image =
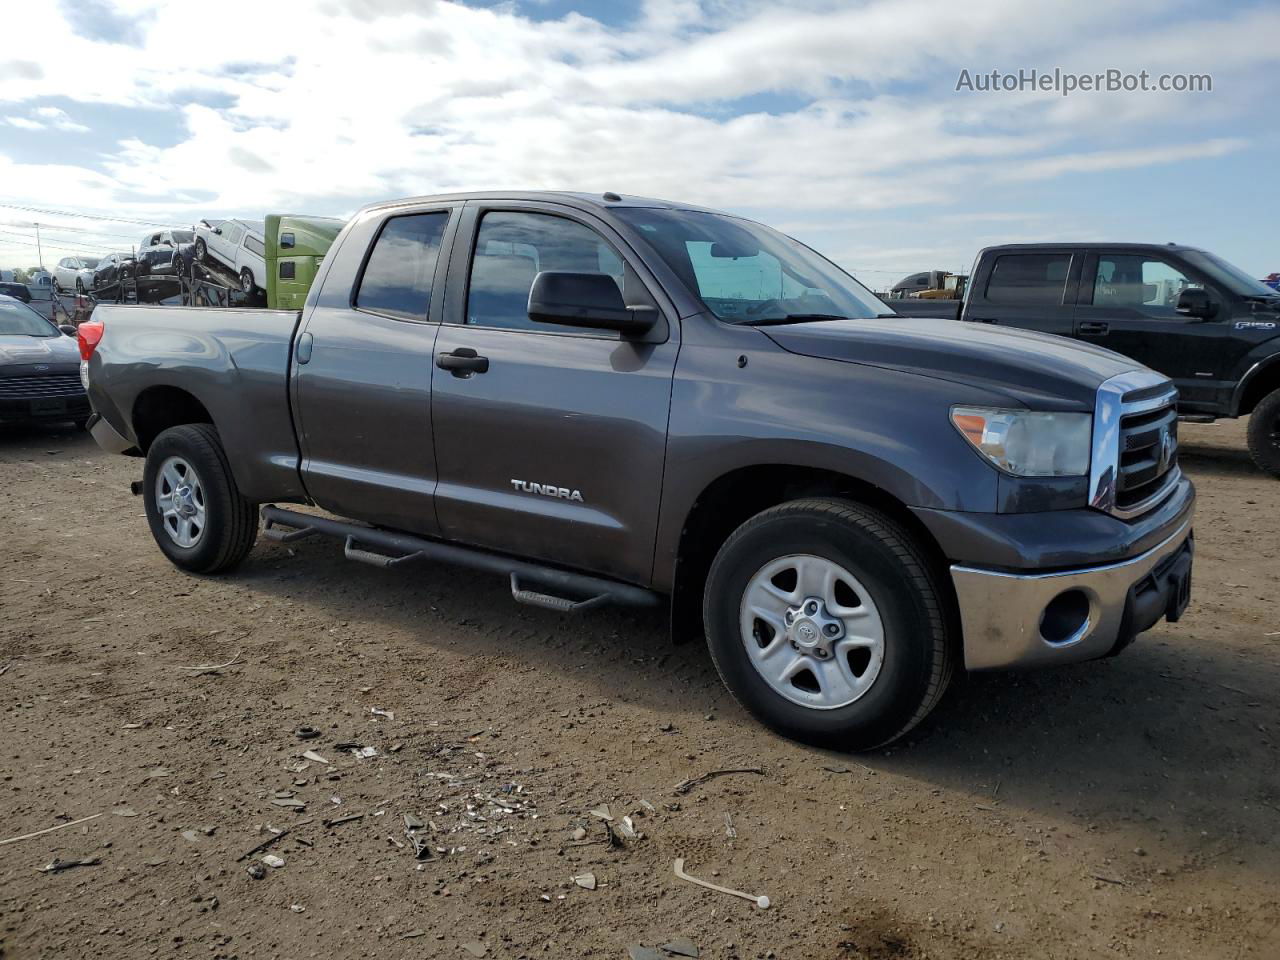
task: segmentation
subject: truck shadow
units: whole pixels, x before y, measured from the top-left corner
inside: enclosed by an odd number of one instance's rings
[[[1095,817],[1126,820],[1144,844],[1173,839],[1185,862],[1225,855],[1248,857],[1267,843],[1280,801],[1275,735],[1265,732],[1280,714],[1280,669],[1273,658],[1249,662],[1207,639],[1212,624],[1197,623],[1194,611],[1182,624],[1155,629],[1119,658],[1041,672],[963,676],[927,723],[894,748],[855,758],[874,770],[971,796],[977,804],[997,804],[1005,816],[1031,815],[1076,823],[1084,831]],[[787,777],[822,777],[822,767],[845,758],[776,738],[739,709],[724,689],[701,643],[673,646],[667,636],[666,610],[597,611],[575,618],[515,605],[503,580],[451,568],[426,566],[389,574],[344,562],[335,543],[316,540],[296,543],[293,556],[277,544],[260,544],[239,579],[252,590],[278,595],[339,620],[361,619],[365,631],[410,635],[428,658],[448,650],[469,656],[510,659],[545,672],[551,684],[568,676],[605,699],[633,703],[692,728],[714,709],[716,753],[802,768]],[[1280,857],[1269,871],[1280,875]]]
[[[1182,442],[1179,447],[1178,456],[1180,464],[1194,478],[1199,475],[1218,477],[1262,477],[1266,475],[1255,465],[1246,449],[1215,445],[1204,443],[1192,443]]]

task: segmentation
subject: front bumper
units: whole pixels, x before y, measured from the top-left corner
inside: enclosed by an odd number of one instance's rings
[[[1138,634],[1165,618],[1176,620],[1187,604],[1193,543],[1190,511],[1174,534],[1137,556],[1115,563],[1041,573],[1010,573],[955,564],[951,571],[960,609],[966,669],[975,670],[1059,664],[1098,658],[1120,650]]]

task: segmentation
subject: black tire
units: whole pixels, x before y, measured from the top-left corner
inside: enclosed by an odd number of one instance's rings
[[[240,283],[242,292],[247,295],[251,295],[255,288],[255,281],[252,273],[250,269],[246,267],[241,269],[240,276]]]
[[[243,561],[256,540],[258,524],[257,507],[240,494],[215,428],[210,424],[188,424],[166,429],[151,444],[146,456],[143,496],[149,527],[160,549],[176,566],[194,573],[212,574],[231,570]],[[157,495],[157,482],[162,466],[172,457],[181,458],[196,472],[202,490],[205,525],[193,546],[182,546],[166,531]]]
[[[711,657],[726,686],[741,705],[762,722],[787,737],[821,746],[867,751],[900,738],[923,720],[942,698],[952,677],[954,656],[944,604],[945,595],[932,566],[906,530],[884,514],[850,501],[831,499],[795,500],[763,511],[737,529],[722,546],[711,567],[704,595],[703,615]],[[813,555],[843,567],[863,584],[879,611],[884,630],[883,660],[868,690],[852,702],[829,710],[797,705],[774,690],[750,661],[739,621],[741,601],[753,576],[772,560],[797,554]]]
[[[86,293],[85,288],[82,280],[77,277],[76,284],[76,291],[77,295],[82,296]]]
[[[205,261],[207,256],[207,246],[203,238],[196,238],[194,245],[194,256],[197,261]]]
[[[1251,415],[1247,430],[1248,448],[1252,459],[1259,468],[1275,477],[1280,478],[1280,388],[1265,396],[1256,406]]]

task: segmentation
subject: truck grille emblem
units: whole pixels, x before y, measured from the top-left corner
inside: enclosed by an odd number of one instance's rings
[[[567,488],[551,484],[544,484],[520,480],[512,478],[511,482],[513,489],[520,492],[531,493],[578,502],[584,502],[580,490]]]

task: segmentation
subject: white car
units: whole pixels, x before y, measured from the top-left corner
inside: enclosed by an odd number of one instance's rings
[[[229,268],[238,277],[242,291],[248,295],[256,288],[265,289],[266,277],[265,246],[265,230],[263,221],[231,219],[227,220],[202,220],[195,228],[195,258],[200,261],[213,260]]]
[[[91,290],[93,286],[93,276],[99,262],[99,257],[72,256],[60,259],[53,273],[53,282],[58,290],[74,291],[79,293]]]

